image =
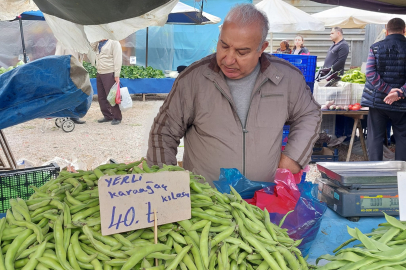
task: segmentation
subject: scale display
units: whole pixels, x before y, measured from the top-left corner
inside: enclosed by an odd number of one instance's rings
[[[398,195],[393,196],[387,195],[379,195],[375,196],[360,196],[360,207],[361,212],[375,212],[380,211],[384,209],[399,208],[399,200]]]

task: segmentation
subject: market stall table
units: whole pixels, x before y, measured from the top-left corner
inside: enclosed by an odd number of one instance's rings
[[[135,79],[130,79],[120,78],[120,81],[123,87],[127,87],[130,94],[143,94],[143,99],[145,102],[145,94],[156,94],[169,93],[172,87],[175,80],[174,78],[158,78],[160,79],[155,78]],[[97,82],[96,78],[91,78],[90,81],[95,94],[97,94]]]
[[[327,254],[334,255],[333,250],[352,237],[347,233],[347,226],[351,228],[357,227],[362,233],[370,233],[372,229],[377,228],[378,224],[386,222],[385,217],[361,217],[358,222],[354,222],[350,221],[346,218],[342,217],[329,208],[327,208],[322,220],[319,231],[310,249],[307,263],[315,265],[316,259],[322,255]],[[351,247],[361,243],[358,241],[349,244],[347,247]],[[328,261],[319,261],[324,264]]]
[[[354,123],[349,147],[346,160],[348,162],[350,159],[351,154],[354,142],[356,130],[358,128],[360,140],[363,152],[364,160],[368,161],[367,151],[365,143],[364,135],[361,124],[360,120],[364,118],[365,115],[368,115],[369,111],[368,110],[350,111],[337,111],[329,110],[327,111],[322,111],[323,116],[324,115],[341,115],[352,118],[354,119]]]

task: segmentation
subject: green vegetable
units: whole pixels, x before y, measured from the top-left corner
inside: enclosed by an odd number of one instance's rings
[[[351,69],[345,72],[341,78],[341,81],[345,82],[354,83],[365,84],[366,80],[366,76],[365,74],[361,72],[360,68],[353,68],[355,69]]]
[[[162,70],[156,69],[152,67],[132,66],[122,66],[120,74],[120,78],[136,79],[147,78],[165,78],[165,76]],[[97,72],[96,68],[91,65],[91,64],[87,62],[83,62],[83,65],[89,74],[90,79],[91,78],[96,78]]]
[[[286,231],[270,221],[268,212],[246,203],[236,191],[231,188],[232,194],[223,194],[212,188],[206,183],[201,183],[202,177],[190,173],[192,219],[158,226],[158,244],[154,244],[154,236],[153,227],[107,236],[101,234],[101,224],[98,194],[97,179],[105,175],[113,175],[119,172],[125,174],[153,173],[161,171],[184,171],[184,169],[173,165],[153,166],[149,167],[145,159],[131,164],[111,164],[101,165],[93,171],[76,173],[61,172],[58,178],[51,180],[41,187],[31,187],[36,191],[27,201],[12,199],[5,219],[0,219],[0,239],[3,243],[0,253],[0,270],[14,270],[23,267],[27,270],[47,270],[51,269],[65,270],[172,269],[206,270],[213,269],[283,269],[308,269],[307,263],[297,248],[301,241],[295,241],[287,236]],[[390,218],[389,223],[398,227],[387,231],[382,231],[379,241],[366,241],[364,236],[357,232],[357,238],[382,250],[389,249],[403,225]],[[402,258],[406,253],[401,253],[396,249],[392,257],[396,259]],[[342,256],[344,259],[362,257],[358,254],[354,256]],[[370,257],[374,260],[380,260],[374,253]],[[158,267],[154,263],[155,259],[159,260]],[[138,168],[141,163],[143,169]]]

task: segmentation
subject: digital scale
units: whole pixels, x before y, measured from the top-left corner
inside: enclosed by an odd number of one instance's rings
[[[402,171],[406,171],[406,162],[400,161],[384,161],[380,162],[323,162],[317,163],[318,170],[320,171],[322,178],[316,180],[319,185],[319,200],[326,202],[327,206],[340,215],[354,221],[358,221],[360,216],[384,216],[383,212],[392,215],[399,215],[399,203],[397,179],[397,172]]]

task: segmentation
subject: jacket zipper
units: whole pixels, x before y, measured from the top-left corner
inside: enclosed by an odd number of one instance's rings
[[[243,134],[243,154],[242,156],[243,162],[242,166],[243,170],[242,174],[245,176],[246,172],[245,164],[246,156],[245,158],[246,152],[246,136],[245,136],[248,131],[245,127],[246,127],[247,119],[250,109],[253,97],[259,90],[262,86],[268,79],[265,79],[255,91],[250,100],[250,105],[247,112],[245,125],[241,122],[241,118],[240,121],[241,125]],[[234,108],[232,100],[231,100],[219,86],[216,82],[214,83],[216,87],[226,98],[229,101],[233,108],[236,113],[236,109]]]
[[[245,171],[245,137],[245,130],[242,122],[240,118],[238,116],[238,118],[240,121],[243,133],[243,153],[242,157],[243,161],[242,168],[243,166],[243,175],[245,175],[244,171]],[[220,87],[215,81],[214,83],[216,87],[226,98],[232,106],[232,107],[236,114],[237,113],[232,101],[228,96]]]
[[[244,127],[246,127],[248,117],[251,106],[252,100],[254,96],[268,79],[265,79],[260,85],[254,92],[251,97],[249,107],[247,112],[245,124],[243,128],[243,175],[246,176],[246,133],[248,133],[248,130]]]

